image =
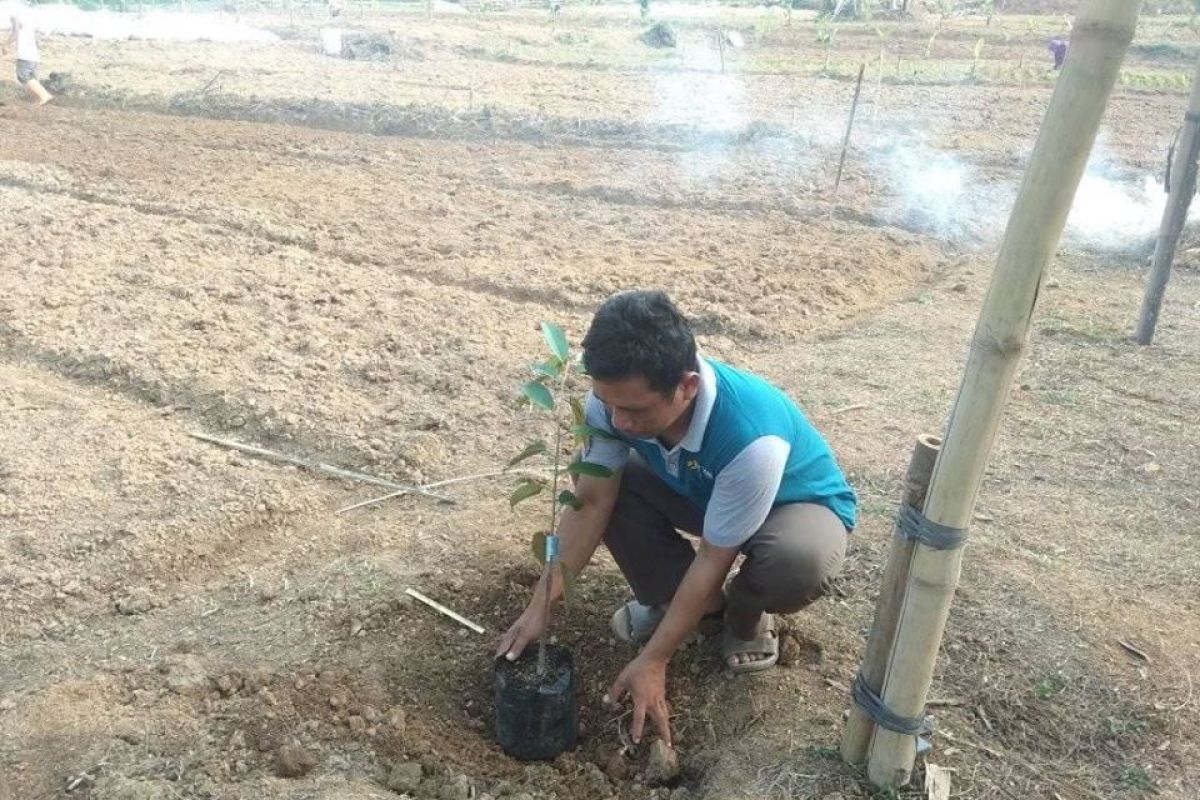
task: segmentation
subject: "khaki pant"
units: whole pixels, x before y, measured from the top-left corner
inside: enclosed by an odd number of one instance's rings
[[[726,590],[729,613],[754,619],[760,612],[787,613],[797,612],[825,594],[843,564],[848,534],[841,520],[825,506],[807,503],[781,505],[772,510],[759,530],[739,548],[746,559]],[[619,494],[604,540],[639,602],[649,606],[669,604],[696,554],[693,546],[679,531],[694,535],[702,532],[703,514],[686,498],[676,493],[635,454],[623,472]]]

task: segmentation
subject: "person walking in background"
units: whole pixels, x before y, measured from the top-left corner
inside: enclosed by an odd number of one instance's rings
[[[40,82],[38,74],[40,55],[36,37],[36,31],[29,8],[21,4],[12,5],[9,13],[11,29],[9,42],[15,45],[16,53],[16,75],[18,83],[22,84],[33,100],[39,105],[44,105],[54,98]]]

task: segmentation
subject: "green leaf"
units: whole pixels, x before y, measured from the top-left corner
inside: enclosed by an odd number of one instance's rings
[[[577,461],[570,464],[566,469],[569,474],[577,476],[583,475],[601,478],[610,478],[614,474],[612,470],[602,465],[590,462],[582,461]]]
[[[558,495],[557,502],[563,506],[568,506],[577,511],[583,508],[583,504],[571,490],[564,490]]]
[[[580,439],[595,438],[605,440],[617,440],[616,436],[609,432],[586,424],[577,424],[572,426],[571,431],[573,435]]]
[[[522,387],[522,394],[526,397],[534,404],[546,410],[552,410],[554,407],[554,399],[552,394],[548,388],[535,380],[525,383]]]
[[[544,338],[552,354],[557,358],[559,362],[564,364],[568,361],[569,349],[565,334],[561,327],[551,322],[542,322],[541,327]]]
[[[573,397],[569,399],[572,415],[572,425],[581,425],[585,424],[586,415],[583,404],[578,398]]]
[[[507,462],[507,467],[511,467],[533,456],[545,453],[547,452],[547,446],[544,441],[538,440],[531,443],[520,453]]]
[[[532,370],[534,374],[542,378],[548,378],[552,379],[560,376],[563,368],[562,362],[555,359],[545,362],[543,362],[532,365]]]
[[[538,563],[544,565],[545,561],[545,552],[546,534],[542,532],[536,532],[531,540],[531,549],[534,556]]]
[[[510,508],[514,508],[518,503],[535,496],[541,492],[544,488],[542,484],[531,480],[527,480],[522,482],[510,496],[509,500]]]

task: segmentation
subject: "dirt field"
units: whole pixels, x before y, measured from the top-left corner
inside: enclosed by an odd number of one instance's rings
[[[905,462],[914,436],[943,428],[1014,188],[1053,87],[1046,38],[1066,32],[1062,16],[906,21],[828,27],[805,16],[745,8],[691,16],[673,8],[683,45],[667,53],[642,46],[634,11],[605,8],[425,16],[351,6],[347,24],[393,37],[392,59],[348,62],[319,53],[316,17],[248,16],[283,36],[277,45],[170,44],[45,37],[44,70],[70,73],[58,103],[35,111],[5,83],[0,119],[0,798],[342,800],[348,798],[843,798],[872,796],[862,774],[840,763],[835,748],[873,605]],[[1075,225],[1055,262],[979,504],[962,580],[931,696],[940,727],[930,761],[951,769],[959,798],[1194,798],[1200,777],[1195,664],[1200,662],[1200,242],[1186,238],[1153,348],[1129,345],[1151,240],[1125,230],[1134,210],[1113,220],[1116,244]],[[626,589],[608,555],[599,555],[557,628],[582,670],[581,748],[548,764],[518,765],[491,743],[491,642],[520,610],[537,573],[527,548],[538,514],[507,509],[508,481],[482,480],[446,487],[454,505],[411,496],[340,515],[336,510],[385,491],[218,448],[188,436],[201,431],[403,482],[432,482],[496,469],[536,430],[513,396],[540,347],[539,320],[559,320],[576,339],[602,297],[629,286],[666,287],[693,318],[708,353],[761,372],[791,392],[828,436],[861,496],[863,517],[835,595],[787,621],[784,667],[757,677],[727,678],[712,641],[675,659],[670,680],[685,777],[679,789],[643,787],[637,759],[619,759],[621,723],[598,700],[631,652],[608,638],[607,617]],[[1188,17],[1150,14],[1141,25],[1101,137],[1109,177],[1136,195],[1143,178],[1161,171],[1199,49]],[[869,63],[846,180],[831,192],[853,73]],[[483,623],[481,637],[406,599],[411,586]],[[721,69],[713,28],[721,23],[746,38]]]

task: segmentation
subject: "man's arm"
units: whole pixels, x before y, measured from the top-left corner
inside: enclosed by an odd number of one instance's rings
[[[704,615],[718,605],[717,598],[739,551],[738,547],[718,547],[702,539],[695,557],[669,606],[666,614],[643,651],[643,655],[652,660],[669,661],[689,634],[694,630]]]
[[[559,524],[560,558],[563,566],[577,576],[590,560],[600,542],[607,527],[620,487],[621,476],[620,472],[611,478],[581,476],[574,490],[576,496],[583,504],[580,510],[565,508]],[[547,606],[563,595],[561,572],[555,570],[553,584],[549,587],[539,580],[529,604],[524,612],[499,640],[496,652],[497,657],[503,655],[510,660],[516,659],[529,643],[537,639],[545,628]]]
[[[633,713],[629,733],[636,744],[641,742],[647,715],[652,721],[660,736],[669,747],[672,742],[670,723],[670,708],[666,694],[666,669],[670,659],[684,639],[695,627],[721,588],[725,577],[738,553],[738,548],[720,548],[702,540],[697,554],[671,602],[666,615],[641,653],[625,667],[605,697],[605,702],[619,702],[628,694],[633,701]]]
[[[611,478],[581,476],[573,490],[582,507],[579,511],[569,507],[564,508],[559,522],[560,550],[560,559],[564,567],[578,576],[589,562],[599,545],[609,522],[620,488],[621,474],[617,473]],[[550,597],[551,601],[559,599],[563,593],[561,577],[556,574]]]
[[[630,732],[635,742],[640,742],[647,714],[665,741],[670,744],[670,709],[666,696],[666,666],[683,640],[696,626],[706,611],[714,609],[720,603],[717,596],[742,544],[749,539],[769,514],[780,484],[790,448],[786,442],[776,437],[762,437],[749,445],[729,462],[717,477],[704,521],[704,532],[697,554],[669,606],[667,613],[645,648],[622,672],[606,696],[612,701],[620,701],[625,694],[631,695],[634,707]]]

